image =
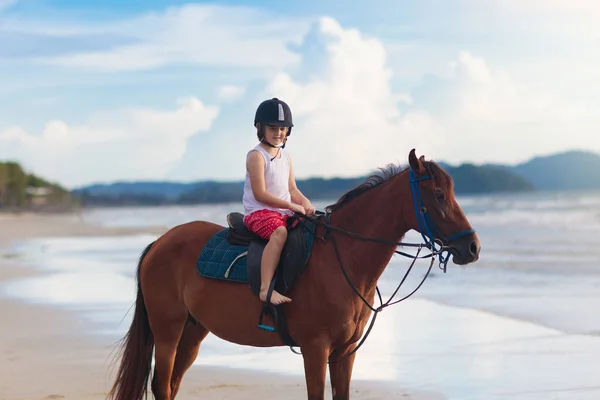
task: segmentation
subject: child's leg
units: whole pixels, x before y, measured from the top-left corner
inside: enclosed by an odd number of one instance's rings
[[[278,226],[271,235],[267,244],[263,252],[261,266],[261,287],[259,296],[261,300],[266,302],[267,293],[273,276],[279,261],[281,253],[285,244],[287,237],[287,229],[283,226]],[[279,304],[292,301],[291,299],[278,293],[274,289],[270,300],[272,304]]]
[[[260,299],[266,302],[266,298],[271,281],[280,259],[280,256],[287,239],[287,218],[275,211],[263,210],[259,210],[245,217],[244,222],[248,228],[262,238],[268,241],[263,252],[261,263],[261,287],[259,295]],[[292,301],[291,299],[282,295],[274,290],[270,299],[272,304],[279,304]]]

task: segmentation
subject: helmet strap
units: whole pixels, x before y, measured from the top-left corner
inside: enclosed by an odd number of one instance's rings
[[[265,144],[273,148],[280,148],[278,147],[273,145],[264,138],[264,136],[263,136],[260,142]]]

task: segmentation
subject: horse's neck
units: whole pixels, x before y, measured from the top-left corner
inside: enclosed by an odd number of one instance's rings
[[[398,242],[403,238],[408,229],[403,217],[406,213],[406,207],[411,207],[407,195],[398,189],[399,180],[408,179],[404,176],[395,176],[387,183],[369,190],[335,211],[332,215],[332,224],[348,231],[369,237]],[[385,245],[333,232],[343,265],[357,289],[366,295],[374,291],[378,280],[384,271],[394,253],[396,246],[392,245]]]

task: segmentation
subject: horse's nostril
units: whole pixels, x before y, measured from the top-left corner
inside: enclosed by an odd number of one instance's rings
[[[479,249],[478,245],[476,241],[472,241],[469,249],[471,254],[473,255],[477,255],[479,250]]]

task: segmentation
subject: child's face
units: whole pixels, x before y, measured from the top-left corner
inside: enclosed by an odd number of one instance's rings
[[[287,127],[282,127],[266,125],[264,131],[265,137],[271,145],[277,146],[282,144],[286,136],[288,129]]]

